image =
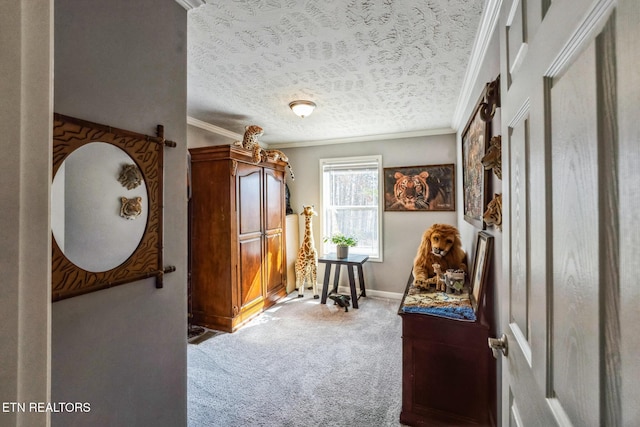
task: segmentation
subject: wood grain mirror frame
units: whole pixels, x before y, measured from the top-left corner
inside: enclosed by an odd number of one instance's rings
[[[155,276],[156,287],[161,289],[164,272],[175,271],[173,267],[162,269],[162,243],[163,150],[165,145],[175,146],[174,142],[164,140],[163,127],[158,125],[158,136],[150,136],[106,126],[59,114],[54,114],[53,133],[53,158],[52,181],[65,159],[76,150],[89,143],[98,142],[110,144],[122,150],[133,160],[140,170],[145,184],[148,198],[147,211],[147,222],[141,240],[131,255],[119,265],[105,271],[96,272],[88,271],[76,265],[67,258],[52,235],[52,301],[57,301]]]

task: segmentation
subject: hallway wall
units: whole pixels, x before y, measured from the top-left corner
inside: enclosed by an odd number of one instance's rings
[[[464,100],[464,115],[465,119],[458,130],[456,141],[457,151],[457,164],[462,166],[461,136],[478,103],[486,84],[496,79],[500,73],[499,31],[495,29],[489,37],[486,53],[481,63],[476,80],[473,84],[473,89],[468,99]],[[494,237],[492,256],[485,291],[485,298],[484,302],[489,318],[492,336],[500,336],[500,311],[498,291],[503,281],[502,272],[502,260],[503,256],[502,233],[497,227],[487,227],[483,230]],[[463,244],[467,251],[470,273],[472,272],[478,234],[481,230],[475,227],[464,219],[462,176],[462,167],[457,168],[458,196],[457,204],[462,207],[458,210],[458,226]],[[488,172],[487,200],[491,200],[495,193],[501,193],[508,190],[507,186],[491,171]],[[491,135],[499,135],[501,131],[501,120],[500,109],[498,108],[491,122]],[[497,391],[495,395],[500,397],[502,358],[498,358],[496,362],[495,374]],[[494,420],[500,413],[500,399],[492,407]]]
[[[159,123],[165,126],[165,138],[178,142],[178,148],[165,148],[164,172],[164,263],[176,266],[176,271],[165,276],[163,289],[156,289],[152,278],[57,302],[52,305],[52,401],[87,402],[92,407],[89,413],[52,413],[52,426],[88,425],[103,426],[178,426],[186,424],[186,259],[187,255],[186,174],[186,11],[175,1],[129,0],[92,1],[56,0],[55,5],[55,57],[54,112],[153,136]]]

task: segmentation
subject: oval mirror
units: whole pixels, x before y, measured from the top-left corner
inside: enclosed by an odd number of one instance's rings
[[[103,272],[117,267],[129,258],[137,248],[143,236],[147,222],[148,208],[147,190],[144,181],[127,186],[119,181],[120,175],[125,167],[138,169],[133,159],[125,152],[112,144],[101,142],[92,142],[79,148],[66,157],[53,179],[51,207],[52,211],[52,231],[57,244],[68,259],[80,268],[92,272]],[[125,206],[131,201],[139,206],[139,215],[123,215],[123,197],[127,200]]]

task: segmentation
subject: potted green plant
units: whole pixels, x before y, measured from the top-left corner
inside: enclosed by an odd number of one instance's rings
[[[343,259],[348,257],[348,248],[352,247],[357,245],[357,238],[350,236],[346,236],[341,233],[336,233],[331,236],[324,238],[324,242],[330,242],[336,245],[337,258]]]

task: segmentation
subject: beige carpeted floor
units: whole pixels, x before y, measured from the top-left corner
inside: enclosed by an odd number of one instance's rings
[[[234,333],[216,335],[197,344],[188,344],[188,427],[214,426],[229,427],[260,426],[326,426],[373,427],[400,426],[399,417],[401,402],[401,320],[397,313],[399,301],[373,298],[360,298],[360,309],[350,309],[346,312],[330,300],[324,305],[309,297],[298,299],[294,293]]]

